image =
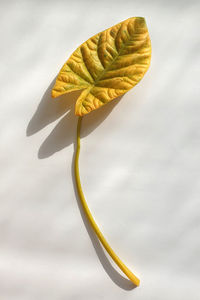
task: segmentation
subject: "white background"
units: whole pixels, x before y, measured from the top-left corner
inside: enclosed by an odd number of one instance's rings
[[[0,299],[5,300],[91,300],[109,299],[160,300],[197,300],[200,296],[200,198],[200,120],[199,77],[200,57],[199,18],[200,4],[196,1],[144,1],[140,0],[112,1],[0,1],[0,25],[1,35],[0,58],[1,62],[0,73],[1,78],[0,101],[0,172]],[[73,184],[72,164],[77,117],[74,116],[74,105],[79,93],[75,92],[57,99],[51,99],[50,94],[52,83],[64,63],[77,47],[94,34],[133,16],[145,16],[152,43],[152,59],[150,68],[140,83],[123,97],[84,117],[81,144],[80,169],[83,188],[89,205],[102,231],[117,254],[141,280],[141,286],[135,289],[112,262],[107,259],[81,213]]]

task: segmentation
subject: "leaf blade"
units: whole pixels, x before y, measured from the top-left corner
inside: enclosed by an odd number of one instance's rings
[[[140,17],[134,17],[126,20],[93,36],[77,48],[62,68],[57,78],[55,85],[52,90],[52,96],[58,96],[76,89],[84,89],[76,103],[75,114],[81,116],[86,114],[100,107],[115,98],[125,93],[136,85],[143,77],[150,65],[151,53],[151,44],[145,20]]]

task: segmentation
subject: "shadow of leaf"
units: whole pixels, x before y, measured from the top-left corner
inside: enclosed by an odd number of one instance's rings
[[[49,86],[45,92],[38,106],[27,127],[26,132],[26,136],[30,136],[36,133],[42,129],[49,124],[53,122],[59,118],[67,112],[71,108],[73,103],[75,104],[76,99],[77,99],[81,92],[82,91],[75,91],[70,93],[66,95],[63,95],[58,98],[54,99],[51,96],[51,90],[53,87],[55,83],[55,79],[54,79]]]
[[[76,142],[76,135],[77,117],[74,113],[75,102],[82,91],[77,91],[67,94],[55,99],[52,99],[51,94],[51,90],[56,80],[54,79],[44,94],[37,108],[27,127],[26,132],[27,136],[31,136],[41,130],[46,126],[64,115],[49,135],[44,141],[40,147],[38,153],[38,158],[43,159],[48,157],[70,145],[73,143],[75,148]],[[133,290],[135,287],[131,281],[125,278],[116,271],[106,256],[102,247],[98,239],[90,226],[82,208],[77,192],[76,188],[73,163],[74,165],[74,157],[73,155],[72,168],[72,175],[74,188],[77,202],[83,221],[96,253],[104,269],[113,282],[125,290]],[[121,96],[108,103],[104,106],[84,116],[83,130],[82,131],[81,136],[86,136],[101,124],[108,116],[114,108],[117,103],[121,100],[122,96]]]
[[[38,106],[36,111],[28,124],[26,132],[27,136],[31,136],[41,130],[46,126],[59,118],[64,115],[49,135],[43,142],[39,149],[38,154],[38,159],[43,159],[49,157],[55,153],[70,145],[74,142],[76,131],[77,116],[75,116],[74,111],[76,101],[78,97],[82,91],[75,91],[61,96],[55,99],[51,98],[51,90],[55,82],[55,78],[47,89]],[[111,101],[104,106],[90,113],[84,117],[83,121],[83,127],[82,131],[81,136],[86,136],[91,133],[94,129],[100,125],[110,113],[123,96],[121,96]]]

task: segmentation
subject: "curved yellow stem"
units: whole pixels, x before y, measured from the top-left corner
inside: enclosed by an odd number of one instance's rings
[[[106,240],[95,221],[91,213],[84,196],[82,189],[80,179],[79,168],[79,164],[80,144],[80,134],[82,117],[79,117],[77,127],[77,145],[75,159],[75,176],[77,187],[78,193],[85,213],[94,231],[104,247],[111,257],[119,267],[130,280],[137,286],[139,286],[140,282],[140,281],[126,266],[119,258],[115,253]]]

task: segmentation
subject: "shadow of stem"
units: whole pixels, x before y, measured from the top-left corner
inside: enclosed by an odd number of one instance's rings
[[[91,241],[97,255],[104,269],[113,282],[121,288],[125,290],[132,290],[137,287],[129,280],[125,278],[117,272],[108,259],[105,254],[102,246],[95,233],[91,227],[89,221],[88,221],[82,206],[79,198],[76,184],[74,167],[75,163],[75,157],[76,143],[74,143],[74,151],[71,169],[72,176],[74,189],[77,202],[82,219]]]

